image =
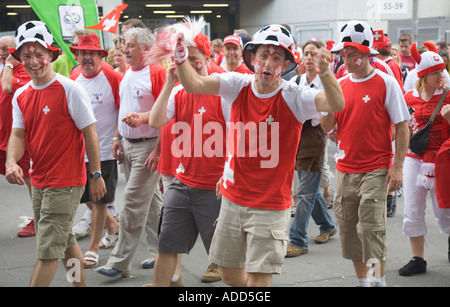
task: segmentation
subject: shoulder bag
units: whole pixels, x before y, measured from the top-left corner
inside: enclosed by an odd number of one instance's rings
[[[437,114],[440,109],[445,98],[450,88],[446,88],[437,105],[430,119],[424,127],[420,129],[414,134],[410,138],[409,149],[415,154],[419,155],[423,153],[428,145],[429,139],[429,132],[432,124]]]

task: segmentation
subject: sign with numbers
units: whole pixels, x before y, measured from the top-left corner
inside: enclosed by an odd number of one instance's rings
[[[408,6],[409,0],[379,0],[379,13],[382,14],[408,14]]]

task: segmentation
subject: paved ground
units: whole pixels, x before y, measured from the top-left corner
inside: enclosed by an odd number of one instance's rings
[[[21,229],[17,226],[22,222],[21,216],[32,216],[30,200],[25,187],[21,187],[8,184],[4,178],[0,176],[0,287],[22,287],[27,286],[36,261],[35,238],[18,238],[16,234]],[[431,209],[427,213],[427,220],[429,232],[427,239],[426,256],[428,263],[428,272],[419,276],[407,277],[398,276],[397,270],[409,261],[411,254],[409,242],[402,234],[401,230],[402,224],[403,198],[398,198],[398,211],[396,216],[388,219],[388,260],[386,266],[386,279],[388,287],[450,287],[450,264],[447,258],[447,235],[439,233]],[[318,227],[311,221],[309,229],[310,246],[308,254],[298,257],[285,259],[281,275],[273,277],[273,287],[354,287],[356,283],[351,262],[342,258],[340,252],[339,233],[326,244],[318,245],[313,242],[314,237],[318,235]],[[88,285],[98,287],[139,287],[153,280],[153,269],[141,269],[139,263],[147,257],[146,248],[142,244],[136,253],[130,277],[111,279],[100,275],[92,269],[86,270]],[[185,285],[191,287],[221,287],[225,285],[221,282],[208,284],[202,283],[200,279],[208,264],[207,256],[199,239],[190,255],[183,256],[182,265],[182,274]],[[66,279],[62,266],[60,264],[52,285],[56,287],[70,287],[71,285]],[[121,174],[117,191],[117,201],[120,210],[122,194],[125,183],[123,174]],[[111,249],[100,250],[100,265],[105,264]],[[330,165],[334,173],[333,157],[335,150],[335,145],[330,143],[329,148]],[[86,252],[90,236],[79,240],[80,247]],[[78,214],[80,218],[84,211],[84,205],[81,205]],[[334,213],[330,211],[334,220]]]

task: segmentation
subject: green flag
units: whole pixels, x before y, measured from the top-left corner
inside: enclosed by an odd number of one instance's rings
[[[43,22],[49,27],[55,41],[66,54],[74,64],[77,64],[69,48],[71,44],[73,33],[77,30],[85,30],[85,25],[92,25],[98,23],[98,15],[95,0],[27,0],[38,17]],[[100,31],[96,31],[100,37],[100,41],[102,41]]]

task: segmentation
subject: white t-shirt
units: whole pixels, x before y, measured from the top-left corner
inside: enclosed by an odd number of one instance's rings
[[[140,70],[136,71],[131,68],[127,70],[120,85],[120,106],[118,122],[118,127],[120,135],[125,138],[135,139],[138,138],[151,138],[159,136],[159,129],[155,129],[145,124],[135,128],[129,126],[120,120],[131,112],[146,112],[151,110],[165,83],[166,73],[164,68],[158,64],[152,64],[146,66]]]
[[[120,102],[119,91],[119,87],[122,77],[119,73],[106,69],[101,69],[98,74],[90,78],[81,73],[73,79],[84,88],[89,96],[94,114],[97,120],[96,127],[99,142],[100,156],[100,160],[103,161],[114,160],[111,149],[111,143],[117,124]],[[87,163],[87,156],[86,156],[85,159]]]

